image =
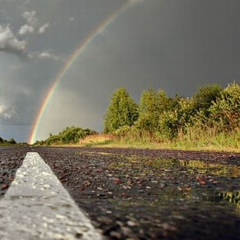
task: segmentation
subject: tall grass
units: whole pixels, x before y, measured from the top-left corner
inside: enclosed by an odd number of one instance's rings
[[[113,135],[96,135],[90,136],[81,141],[80,144],[81,146],[104,147],[133,148],[163,149],[190,150],[195,150],[202,151],[200,150],[215,151],[240,152],[240,128],[228,133],[218,132],[217,128],[204,127],[204,128],[189,128],[184,135],[180,130],[177,138],[170,140],[164,137],[157,133],[156,134],[150,133],[146,131],[144,132],[130,131],[121,136]]]
[[[186,134],[180,135],[178,137],[174,142],[173,144],[177,147],[187,149],[197,149],[218,150],[225,151],[223,150],[232,151],[239,151],[240,153],[240,128],[236,129],[235,131],[227,132],[221,132],[215,127],[212,128],[208,127],[201,128],[197,127],[193,127],[188,129]]]

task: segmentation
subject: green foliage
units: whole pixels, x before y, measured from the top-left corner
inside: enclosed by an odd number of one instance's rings
[[[172,111],[178,107],[178,100],[180,99],[177,95],[176,98],[170,98],[164,90],[160,90],[158,94],[158,107],[160,114],[166,111]]]
[[[156,131],[156,130],[158,126],[158,122],[160,113],[159,109],[159,98],[157,93],[153,90],[149,90],[147,91],[146,91],[142,94],[139,106],[139,116],[138,120],[135,125],[142,131],[146,130],[150,132]]]
[[[11,138],[8,140],[6,140],[0,137],[0,145],[4,145],[8,146],[9,145],[14,145],[18,143],[12,138]]]
[[[230,131],[228,130],[233,131],[240,127],[240,87],[239,85],[234,83],[230,85],[222,91],[220,97],[213,104],[210,108],[209,110],[211,118],[211,121],[212,125],[217,125],[220,130],[223,131]]]
[[[237,84],[232,84],[227,87],[221,91],[220,95],[211,105],[207,111],[208,113],[206,116],[206,111],[201,110],[197,112],[196,116],[193,116],[194,128],[202,129],[203,130],[207,128],[213,128],[216,133],[226,132],[233,131],[240,127],[240,86]]]
[[[141,143],[147,143],[157,141],[155,134],[146,130],[140,130],[134,125],[132,126],[124,126],[115,131],[114,135],[115,135],[120,142],[126,143],[133,144],[137,142],[141,141]]]
[[[156,113],[160,112],[158,110],[159,107],[158,102],[158,95],[155,91],[151,89],[151,90],[146,91],[142,94],[139,106],[139,114],[152,113]]]
[[[127,143],[134,147],[134,143],[149,145],[154,144],[161,144],[165,147],[171,146],[172,147],[190,149],[200,149],[204,148],[209,149],[214,148],[219,150],[225,147],[229,149],[234,148],[239,150],[240,142],[240,86],[234,83],[223,89],[217,85],[213,85],[200,88],[198,92],[193,97],[189,98],[180,97],[170,98],[164,90],[157,92],[153,90],[146,90],[142,95],[138,106],[125,89],[118,89],[113,95],[110,106],[105,117],[105,133],[111,133],[121,143]],[[71,127],[65,129],[57,135],[52,135],[45,141],[38,142],[38,144],[56,144],[75,143],[89,135],[97,133],[91,130]]]
[[[12,138],[10,138],[8,142],[11,144],[16,144],[16,141]]]
[[[215,146],[227,144],[229,146],[239,146],[240,116],[240,86],[237,84],[232,84],[224,89],[217,85],[211,85],[202,87],[192,98],[186,98],[177,96],[173,98],[168,97],[167,93],[162,90],[158,93],[153,90],[144,91],[139,102],[139,115],[137,121],[133,121],[129,124],[121,118],[118,114],[124,112],[119,106],[124,106],[119,104],[120,100],[126,98],[126,90],[120,90],[116,92],[112,100],[112,104],[109,111],[111,114],[107,115],[105,129],[111,130],[121,141],[132,142],[167,142],[178,143],[182,142],[183,144],[208,146],[213,141]],[[236,143],[230,143],[233,138]],[[227,137],[231,134],[232,138]],[[137,109],[136,104],[134,109]]]
[[[35,143],[38,145],[43,145],[48,144],[46,145],[57,144],[68,144],[72,143],[73,144],[79,142],[80,139],[84,139],[86,136],[91,135],[97,134],[97,132],[89,129],[83,129],[79,127],[77,127],[71,126],[73,127],[68,127],[61,132],[57,135],[50,134],[49,138],[48,138],[44,141],[39,141]]]
[[[140,132],[136,127],[132,126],[124,126],[122,127],[117,130],[116,130],[114,134],[119,137],[121,138],[125,138],[130,137],[133,139],[136,139],[140,137]]]
[[[179,123],[179,112],[177,111],[166,111],[162,113],[159,122],[160,127],[159,128],[159,133],[161,133],[157,136],[159,136],[161,140],[164,139],[168,139],[172,140],[173,138],[177,137],[178,133]]]
[[[193,104],[196,111],[202,111],[207,117],[208,115],[208,111],[210,107],[220,96],[223,89],[220,86],[216,85],[206,85],[208,86],[201,87],[198,91],[193,97]]]
[[[114,94],[111,100],[111,103],[108,109],[107,113],[105,117],[105,128],[104,132],[107,133],[112,133],[116,131],[118,129],[124,126],[132,126],[137,119],[138,117],[138,106],[130,96],[126,90],[122,88],[119,88]]]
[[[165,113],[171,111],[175,111],[176,107],[178,106],[178,102],[174,99],[170,98],[165,91],[161,90],[158,93],[153,90],[149,90],[144,92],[143,93],[140,100],[139,107],[139,116],[138,120],[135,124],[135,125],[139,130],[140,131],[147,131],[152,134],[158,132],[161,127],[161,118],[165,118]]]
[[[172,100],[172,107],[165,111],[160,115],[159,124],[158,134],[158,138],[163,139],[167,139],[171,140],[175,138],[180,134],[184,134],[186,131],[187,126],[191,125],[193,124],[192,117],[194,112],[193,101],[191,98],[184,98],[176,97],[176,99]]]

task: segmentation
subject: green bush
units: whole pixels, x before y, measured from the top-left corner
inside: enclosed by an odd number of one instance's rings
[[[71,126],[73,127],[68,127],[61,132],[60,131],[58,135],[54,135],[50,134],[49,138],[48,138],[44,141],[42,141],[35,144],[43,145],[46,144],[48,145],[55,144],[66,144],[75,143],[79,142],[80,139],[84,139],[86,136],[91,135],[97,134],[97,132],[89,129],[83,129],[79,127],[77,127]]]
[[[220,96],[223,89],[218,85],[209,85],[201,87],[193,97],[193,106],[196,112],[197,111],[202,111],[207,117],[208,115],[208,111],[211,106]]]
[[[210,108],[209,110],[211,119],[209,120],[212,125],[217,125],[220,131],[232,131],[240,127],[240,87],[239,85],[234,83],[230,85],[222,91],[220,97],[213,104]]]
[[[105,127],[104,132],[107,133],[112,133],[116,131],[118,129],[124,126],[132,126],[134,123],[138,118],[138,106],[130,96],[127,91],[123,88],[119,88],[114,94],[111,100],[111,103],[107,111],[107,113],[105,117],[105,124],[104,122]]]

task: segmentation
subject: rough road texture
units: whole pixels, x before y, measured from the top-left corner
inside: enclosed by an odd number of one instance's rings
[[[14,177],[17,170],[21,165],[26,154],[27,150],[28,149],[20,148],[6,148],[0,147],[0,199],[3,197]]]
[[[62,149],[34,148],[49,165],[72,196],[79,207],[85,210],[95,226],[101,230],[106,239],[240,239],[240,154],[214,153],[153,150],[97,149]],[[13,149],[3,154],[0,148],[0,161],[1,167],[11,163],[12,174],[21,161],[23,152],[30,149]],[[13,176],[8,174],[4,178],[9,182]],[[14,156],[17,163],[12,164]],[[3,177],[1,173],[0,179]]]
[[[37,153],[28,152],[21,167],[17,171],[14,179],[4,197],[0,202],[0,240],[14,240],[18,239],[31,240],[35,239],[42,240],[61,240],[65,239],[70,240],[76,240],[81,238],[83,240],[93,240],[91,239],[101,240],[102,238],[93,227],[90,221],[79,209],[73,200],[46,163],[41,158]]]

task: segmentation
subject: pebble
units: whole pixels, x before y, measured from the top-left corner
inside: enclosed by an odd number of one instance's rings
[[[128,226],[135,227],[133,226],[137,226],[137,223],[134,221],[131,220],[127,221]]]
[[[122,227],[121,229],[124,235],[126,236],[130,236],[132,234],[132,230],[130,228],[126,227]]]
[[[83,178],[91,180],[91,184],[88,189],[89,196],[84,192],[76,191],[76,188],[72,187],[72,192],[76,194],[75,198],[79,205],[89,213],[96,225],[100,227],[105,234],[107,239],[173,239],[171,234],[174,234],[179,231],[177,223],[188,226],[190,231],[185,231],[186,239],[194,239],[190,232],[194,229],[194,224],[199,224],[198,232],[201,234],[207,229],[210,234],[216,232],[216,229],[210,229],[206,222],[212,217],[213,209],[221,210],[221,208],[217,209],[217,204],[208,209],[207,214],[203,212],[204,218],[198,218],[200,211],[206,210],[206,201],[202,202],[202,192],[213,189],[217,191],[228,189],[229,186],[239,189],[240,185],[239,180],[230,178],[232,177],[221,179],[217,176],[211,177],[211,173],[204,178],[200,172],[177,171],[175,177],[175,170],[163,169],[156,171],[149,171],[150,164],[145,172],[141,161],[130,168],[126,167],[106,169],[110,166],[125,164],[125,156],[130,156],[135,153],[148,157],[151,152],[153,159],[158,153],[158,159],[162,156],[175,157],[177,152],[173,151],[159,151],[133,150],[125,150],[113,149],[99,150],[102,152],[112,152],[122,154],[121,160],[112,155],[97,155],[97,149],[87,149],[86,152],[91,152],[91,158],[84,154],[82,149],[73,150],[65,149],[60,151],[52,149],[39,149],[42,154],[48,156],[48,162],[57,163],[55,170],[61,177],[65,168],[70,174],[78,161],[81,167],[68,176],[65,187],[71,189],[70,186],[83,185]],[[194,157],[213,161],[208,153],[195,153]],[[220,219],[224,216],[229,222],[236,223],[240,220],[222,212]],[[192,157],[194,153],[188,152],[181,152],[180,157],[183,159]],[[103,173],[99,173],[99,166],[94,165],[89,165],[95,162],[104,163],[103,168]],[[183,196],[180,191],[192,195],[188,198],[184,197],[180,198],[177,195]],[[130,211],[134,218],[126,218]],[[208,233],[207,235],[199,235],[204,239],[209,237]],[[223,225],[219,220],[219,231]],[[205,181],[207,185],[201,184],[201,181]],[[80,202],[85,198],[86,204]],[[233,239],[227,237],[227,230],[226,237],[221,239]],[[211,187],[211,189],[206,189],[206,185]],[[99,193],[104,190],[103,196]],[[147,192],[154,193],[148,196]],[[201,177],[196,179],[198,173]],[[62,156],[66,156],[62,162]],[[97,193],[99,198],[95,198]],[[192,224],[191,220],[196,221]],[[74,156],[73,152],[78,154]],[[128,188],[133,184],[132,188]]]
[[[117,239],[122,239],[122,234],[120,232],[116,231],[111,231],[109,235],[110,235],[110,237]]]

